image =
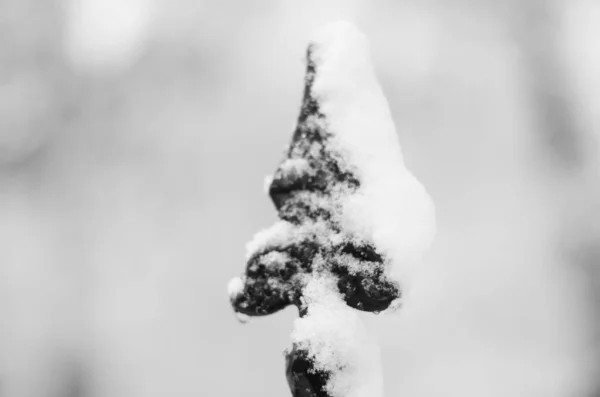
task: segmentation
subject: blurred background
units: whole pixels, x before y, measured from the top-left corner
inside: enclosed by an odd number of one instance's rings
[[[407,164],[428,189],[437,206],[438,237],[403,310],[388,316],[364,316],[381,346],[386,396],[457,396],[600,397],[600,65],[600,3],[596,0],[376,0],[223,0],[0,0],[0,375],[0,397],[288,396],[283,355],[296,313],[292,309],[242,325],[235,320],[226,292],[227,281],[245,270],[244,243],[277,218],[274,208],[263,190],[263,178],[274,171],[293,130],[302,95],[305,47],[312,31],[329,20],[350,19],[370,38],[374,65],[392,110]]]

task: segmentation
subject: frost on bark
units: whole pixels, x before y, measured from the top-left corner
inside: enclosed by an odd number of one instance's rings
[[[230,282],[229,293],[233,308],[240,316],[261,316],[274,313],[290,305],[298,307],[300,315],[294,327],[292,348],[286,353],[286,375],[293,397],[378,397],[382,392],[377,347],[369,339],[355,311],[379,312],[399,306],[403,283],[392,275],[393,262],[409,262],[419,255],[409,255],[405,245],[394,243],[417,221],[416,234],[430,234],[432,227],[423,229],[421,225],[430,223],[433,216],[429,198],[422,187],[403,165],[400,149],[385,99],[371,69],[366,40],[352,25],[338,23],[324,29],[308,47],[305,86],[300,114],[289,148],[271,180],[268,192],[281,220],[270,228],[257,234],[248,247],[246,274]],[[397,208],[387,212],[385,206],[410,206],[417,201],[414,213],[424,215],[408,219],[399,219]],[[364,156],[374,152],[372,159]]]

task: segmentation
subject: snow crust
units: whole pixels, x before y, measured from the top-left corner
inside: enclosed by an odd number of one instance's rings
[[[388,272],[400,285],[403,295],[407,295],[423,255],[433,240],[436,230],[434,205],[424,187],[405,166],[399,141],[387,101],[377,80],[371,63],[367,39],[349,22],[335,22],[319,30],[311,41],[311,57],[316,70],[311,92],[318,102],[323,118],[309,117],[308,122],[313,122],[328,132],[335,147],[334,153],[340,162],[358,178],[360,185],[356,191],[341,191],[330,197],[323,197],[307,192],[305,202],[316,208],[331,209],[345,234],[331,234],[331,229],[317,221],[298,227],[282,220],[258,233],[247,246],[247,258],[269,246],[284,245],[300,240],[310,234],[322,235],[321,244],[330,244],[351,236],[373,242],[375,246],[390,262]],[[281,172],[306,173],[312,172],[306,160],[301,158],[290,158],[280,166]],[[318,144],[311,149],[319,150]]]
[[[318,243],[323,246],[338,243],[340,238],[343,238],[338,234],[332,234],[325,222],[307,222],[298,227],[286,221],[278,221],[272,226],[257,233],[251,241],[246,244],[246,259],[248,259],[255,253],[263,250],[267,247],[288,245],[305,240],[310,237],[317,239]]]
[[[312,91],[326,122],[326,128],[346,165],[357,177],[360,182],[359,188],[351,194],[340,195],[341,210],[339,222],[345,232],[373,241],[378,250],[391,260],[391,272],[405,291],[409,287],[422,256],[433,240],[435,233],[435,213],[432,201],[423,186],[405,166],[398,138],[387,101],[377,80],[371,63],[367,38],[348,22],[336,22],[318,31],[311,42],[311,57],[316,69]],[[357,313],[343,302],[332,278],[321,277],[310,280],[303,291],[308,314],[296,320],[292,337],[294,343],[308,350],[314,360],[316,368],[330,372],[332,376],[327,385],[328,392],[335,397],[373,397],[382,395],[382,381],[377,344],[369,337]],[[287,226],[281,224],[275,228],[283,231]]]
[[[408,290],[422,256],[433,240],[436,230],[434,204],[422,185],[405,166],[398,138],[387,101],[376,78],[370,58],[369,47],[366,37],[348,22],[336,22],[318,30],[312,41],[312,55],[316,68],[315,78],[312,89],[327,122],[327,129],[332,135],[349,167],[356,173],[361,183],[358,191],[342,198],[342,212],[341,221],[344,229],[371,240],[392,262],[391,273],[398,280],[404,292]]]
[[[239,277],[234,277],[228,284],[228,288],[227,286],[229,296],[234,296],[239,294],[243,291],[244,285],[244,284],[243,280]]]
[[[383,395],[383,385],[378,345],[369,335],[356,311],[347,306],[340,295],[335,292],[336,288],[331,278],[324,277],[311,279],[305,288],[305,297],[308,309],[308,314],[295,320],[292,341],[298,346],[308,351],[310,357],[314,360],[316,369],[331,372],[331,377],[327,385],[327,392],[334,397],[379,397]]]
[[[404,296],[409,287],[424,253],[431,243],[435,234],[435,213],[432,201],[423,186],[405,166],[398,138],[387,101],[375,76],[365,36],[349,23],[335,22],[318,31],[310,43],[310,61],[316,66],[310,93],[318,103],[320,115],[310,115],[306,121],[325,131],[333,147],[328,148],[344,170],[349,170],[359,182],[356,187],[341,185],[328,195],[320,195],[310,191],[295,193],[305,204],[332,214],[332,220],[310,219],[298,225],[283,220],[258,233],[247,246],[247,259],[272,247],[288,246],[308,240],[315,242],[321,247],[333,247],[345,242],[371,243],[386,259],[386,272],[398,282]],[[336,277],[327,272],[328,264],[319,255],[312,262],[312,273],[303,274],[303,315],[295,321],[292,339],[295,346],[307,352],[317,369],[330,373],[327,390],[332,397],[380,397],[383,393],[378,345],[368,334],[356,310],[348,306],[339,291]],[[364,282],[379,282],[370,272],[369,262],[342,253],[327,260],[343,261],[350,274],[362,274]],[[288,159],[280,166],[279,173],[302,175],[312,172],[310,164],[299,155]],[[279,252],[261,256],[260,265],[279,266],[290,258]],[[242,293],[244,281],[235,278],[229,285],[230,297]],[[315,143],[310,150],[321,151],[320,143]],[[400,303],[395,301],[388,310],[398,308]],[[331,220],[342,227],[332,229]]]

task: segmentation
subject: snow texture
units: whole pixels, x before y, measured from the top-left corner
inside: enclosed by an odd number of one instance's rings
[[[244,287],[243,280],[239,277],[234,277],[228,284],[228,293],[231,297],[231,295],[236,295],[242,292]]]
[[[327,120],[329,132],[352,167],[361,183],[357,192],[342,199],[342,227],[370,240],[391,259],[393,272],[404,290],[408,288],[421,257],[431,243],[435,234],[435,213],[432,201],[422,185],[405,166],[395,128],[386,99],[377,80],[371,63],[367,39],[352,24],[339,22],[327,26],[317,33],[313,41],[313,59],[318,70],[313,86],[313,91]]]
[[[356,311],[348,307],[336,291],[336,287],[331,278],[314,278],[306,286],[304,298],[307,302],[308,314],[295,320],[292,339],[295,346],[308,352],[309,357],[314,361],[316,370],[331,374],[325,387],[328,394],[334,397],[378,397],[383,395],[383,384],[378,345],[367,332]]]
[[[271,314],[291,304],[299,306],[300,316],[296,321],[292,335],[293,350],[288,353],[288,361],[305,355],[311,366],[307,371],[287,374],[293,394],[341,397],[375,397],[383,395],[377,345],[369,337],[355,310],[377,312],[398,308],[403,294],[410,285],[421,258],[435,235],[435,217],[433,203],[424,188],[405,166],[389,108],[371,64],[367,40],[353,25],[338,21],[318,31],[308,47],[306,86],[297,128],[286,156],[269,182],[269,193],[282,219],[271,227],[258,233],[247,246],[247,267],[245,277],[232,280],[229,286],[230,298],[236,312],[253,316]],[[307,383],[312,390],[309,394],[301,390]]]

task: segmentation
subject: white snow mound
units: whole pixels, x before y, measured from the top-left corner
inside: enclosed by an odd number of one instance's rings
[[[361,320],[357,311],[347,306],[340,295],[336,292],[335,281],[330,278],[314,278],[308,284],[305,290],[305,299],[307,300],[308,314],[295,320],[292,339],[296,345],[307,350],[314,361],[316,369],[329,372],[332,376],[327,384],[327,391],[334,397],[381,397],[383,393],[383,384],[380,360],[380,352],[377,344],[368,333]]]
[[[391,274],[399,281],[403,290],[407,291],[422,256],[432,242],[436,231],[434,204],[422,185],[405,166],[397,134],[387,101],[376,78],[370,57],[369,45],[366,37],[348,22],[337,22],[326,26],[317,32],[311,42],[313,59],[316,70],[313,92],[327,121],[328,130],[348,163],[355,171],[361,183],[357,192],[342,198],[342,225],[346,230],[372,240],[377,248],[392,259]]]

